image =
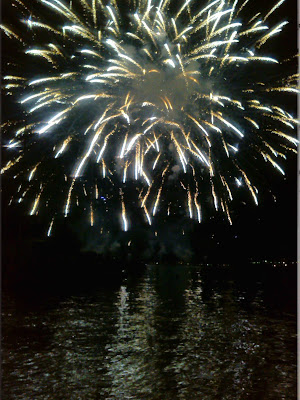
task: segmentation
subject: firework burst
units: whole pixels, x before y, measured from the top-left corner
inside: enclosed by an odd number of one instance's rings
[[[203,211],[211,206],[224,214],[231,225],[231,202],[243,186],[250,194],[254,202],[258,204],[258,182],[253,182],[252,176],[260,159],[284,175],[283,164],[287,151],[296,152],[297,141],[293,133],[298,120],[278,103],[279,95],[299,93],[297,73],[274,81],[280,61],[264,51],[264,46],[280,32],[288,22],[269,23],[283,2],[279,1],[266,12],[249,17],[249,1],[229,1],[219,0],[204,2],[188,0],[178,5],[170,0],[132,0],[123,4],[119,1],[81,0],[66,2],[55,0],[35,0],[28,5],[20,0],[13,0],[12,4],[17,7],[23,29],[2,25],[2,31],[15,43],[19,43],[22,54],[22,74],[18,65],[10,65],[11,72],[3,77],[3,88],[18,101],[25,115],[22,120],[3,122],[3,144],[12,155],[1,170],[19,183],[18,191],[11,201],[29,201],[31,216],[45,209],[50,217],[49,236],[57,214],[68,216],[75,207],[86,211],[92,227],[104,212],[118,213],[113,199],[118,197],[120,221],[125,232],[135,221],[125,213],[135,205],[140,210],[149,225],[158,213],[167,216],[185,212],[187,216],[201,223]]]

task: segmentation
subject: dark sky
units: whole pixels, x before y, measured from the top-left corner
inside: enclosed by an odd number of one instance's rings
[[[267,180],[273,193],[266,191],[264,198],[260,199],[260,206],[256,207],[248,200],[247,205],[239,204],[233,213],[233,227],[215,217],[205,221],[200,225],[186,225],[186,221],[180,221],[180,230],[177,221],[171,222],[167,228],[162,224],[157,226],[159,233],[158,237],[154,238],[141,228],[125,235],[121,233],[116,233],[116,240],[120,243],[123,250],[118,252],[118,257],[128,250],[125,245],[131,239],[134,246],[130,249],[137,258],[151,245],[152,253],[150,258],[157,259],[157,253],[161,254],[166,260],[178,255],[178,248],[180,239],[195,261],[208,258],[222,260],[237,260],[247,258],[288,258],[292,260],[296,260],[297,242],[297,157],[291,153],[285,165],[286,176],[284,177],[269,168]],[[37,241],[45,239],[45,224],[37,218],[26,215],[26,211],[19,206],[7,207],[7,201],[9,197],[10,183],[3,179],[2,184],[2,246],[6,260],[14,260],[14,253],[18,253],[21,258],[23,253],[33,258],[42,252],[71,251],[78,249],[76,236],[77,226],[75,230],[63,221],[55,237],[47,241],[47,245],[41,244],[42,251],[35,254],[27,248],[37,246]],[[279,22],[283,16],[291,22],[274,41],[274,54],[278,54],[283,58],[297,53],[296,39],[297,21],[297,5],[295,0],[287,0],[279,12]],[[2,68],[5,73],[7,60],[11,60],[15,57],[13,50],[5,39],[2,46],[3,51]],[[3,6],[3,22],[12,21],[15,16]],[[81,234],[80,238],[82,242],[93,241],[96,231],[85,235]],[[8,112],[13,109],[4,105],[2,109],[2,120],[4,121]],[[268,10],[276,2],[268,1],[263,6]],[[253,1],[253,8],[257,3],[260,7],[263,2]],[[181,236],[181,231],[185,229],[185,237]],[[8,100],[4,97],[4,103],[9,104]],[[64,246],[60,245],[63,238]]]

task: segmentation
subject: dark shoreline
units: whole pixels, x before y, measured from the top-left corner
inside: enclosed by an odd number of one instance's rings
[[[267,299],[271,299],[272,307],[296,314],[297,310],[297,263],[284,260],[261,261],[245,259],[235,260],[225,263],[209,260],[197,263],[184,263],[180,260],[167,262],[151,262],[123,260],[106,257],[90,252],[73,251],[60,253],[53,250],[52,246],[45,246],[39,243],[30,256],[22,258],[22,254],[16,255],[13,265],[7,263],[7,258],[2,265],[2,293],[9,293],[16,297],[33,298],[46,297],[59,293],[67,296],[72,293],[85,292],[92,292],[96,290],[116,290],[125,282],[138,282],[145,274],[148,268],[158,269],[163,276],[166,269],[173,271],[169,279],[178,280],[187,268],[195,274],[199,273],[208,292],[225,285],[244,294],[247,299],[254,297],[262,289],[266,295]]]

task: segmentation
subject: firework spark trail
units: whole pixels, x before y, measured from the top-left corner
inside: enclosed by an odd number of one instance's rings
[[[299,93],[298,73],[274,82],[280,60],[263,52],[264,45],[282,31],[287,21],[272,22],[284,0],[277,2],[262,17],[260,12],[249,17],[248,7],[252,0],[212,1],[201,4],[193,0],[186,0],[178,4],[171,0],[129,0],[126,15],[115,0],[105,5],[101,1],[79,0],[68,3],[61,0],[35,0],[29,3],[13,0],[11,4],[20,8],[22,16],[21,22],[30,32],[15,33],[13,27],[4,24],[0,26],[6,37],[19,43],[25,72],[13,67],[3,79],[3,89],[20,103],[27,114],[21,122],[3,124],[4,139],[2,144],[13,154],[0,171],[13,176],[26,176],[27,186],[23,189],[34,199],[30,214],[35,214],[47,202],[52,201],[56,208],[47,233],[50,237],[55,214],[69,215],[73,203],[80,204],[78,196],[83,191],[88,203],[82,202],[85,209],[89,210],[90,226],[95,224],[94,214],[100,209],[101,195],[108,180],[116,190],[116,197],[121,198],[123,230],[127,231],[128,225],[126,214],[126,188],[137,180],[138,198],[136,202],[144,211],[145,220],[151,225],[148,208],[152,209],[152,216],[161,213],[170,214],[170,206],[176,211],[177,199],[186,205],[187,216],[201,222],[203,204],[210,202],[217,212],[223,212],[231,225],[230,204],[243,181],[258,205],[257,191],[250,177],[255,175],[255,168],[246,172],[243,165],[244,156],[255,161],[258,155],[283,175],[285,173],[281,161],[273,158],[285,158],[288,151],[295,151],[298,141],[292,133],[299,120],[275,103],[280,93],[294,95]],[[61,186],[64,200],[51,195],[53,185]],[[260,74],[260,67],[269,68],[270,78],[267,73]],[[49,170],[49,164],[55,165],[55,173]],[[47,22],[44,11],[51,15]],[[31,68],[36,58],[38,67]],[[98,175],[93,172],[98,163]],[[43,8],[41,15],[34,10]],[[39,143],[43,139],[42,152]]]

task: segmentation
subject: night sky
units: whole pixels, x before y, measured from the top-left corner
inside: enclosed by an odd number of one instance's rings
[[[42,217],[28,217],[28,210],[21,205],[7,205],[14,186],[6,177],[2,178],[2,253],[4,270],[17,268],[25,263],[41,264],[42,259],[65,255],[59,260],[65,260],[72,255],[76,257],[80,248],[90,251],[100,251],[107,261],[111,258],[124,260],[124,256],[133,262],[142,261],[177,262],[182,257],[184,261],[199,262],[210,260],[221,262],[241,261],[252,259],[260,260],[265,259],[271,260],[280,259],[296,260],[297,254],[297,156],[291,152],[285,162],[285,177],[270,167],[261,172],[264,186],[259,199],[259,208],[249,200],[249,195],[245,196],[245,203],[242,198],[237,201],[232,214],[233,226],[229,225],[224,219],[214,215],[210,218],[205,218],[201,224],[192,224],[186,219],[173,217],[166,226],[165,221],[159,221],[156,226],[158,236],[154,237],[145,226],[136,226],[129,232],[112,231],[105,250],[99,239],[99,231],[83,226],[80,218],[61,219],[58,223],[55,235],[50,239],[46,237],[47,226]],[[274,54],[284,58],[297,53],[296,35],[297,27],[297,5],[295,0],[287,0],[277,15],[279,23],[285,17],[290,23],[272,43]],[[7,63],[13,59],[18,62],[12,43],[3,36],[2,43],[2,66],[3,74],[7,73]],[[3,96],[2,107],[2,122],[6,120],[8,115],[13,118],[19,111],[8,96]],[[13,25],[15,18],[11,10],[2,4],[3,22]],[[292,102],[286,105],[287,110],[296,109],[295,97],[289,96]],[[257,5],[268,8],[275,3],[268,1],[266,5],[257,1]],[[63,268],[63,262],[58,260],[59,265]]]

